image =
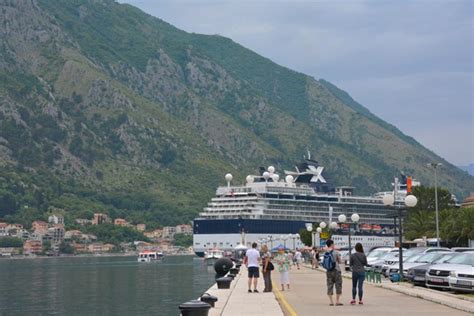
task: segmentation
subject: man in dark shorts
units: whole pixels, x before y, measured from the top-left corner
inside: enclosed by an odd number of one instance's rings
[[[340,265],[341,259],[339,252],[334,250],[334,244],[333,240],[329,239],[326,243],[327,247],[327,252],[331,253],[332,256],[335,263],[335,268],[329,271],[326,271],[327,283],[327,294],[329,298],[330,302],[330,306],[334,306],[333,295],[333,288],[336,287],[336,303],[335,301],[336,306],[344,305],[340,302],[340,298],[342,294],[342,278]]]
[[[253,282],[253,292],[258,294],[257,285],[259,274],[259,268],[260,254],[257,249],[257,243],[253,243],[251,249],[247,250],[244,259],[244,263],[247,267],[248,271],[248,293],[252,293],[251,287]]]

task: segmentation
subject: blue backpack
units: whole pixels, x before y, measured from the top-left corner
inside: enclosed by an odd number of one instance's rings
[[[330,251],[325,253],[323,258],[322,265],[327,271],[331,271],[334,270],[336,265],[333,254],[333,251]]]

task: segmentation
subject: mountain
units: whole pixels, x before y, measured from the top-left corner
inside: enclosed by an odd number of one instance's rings
[[[279,171],[291,167],[309,149],[331,175],[337,185],[355,185],[360,194],[389,188],[393,177],[403,171],[430,185],[433,173],[425,164],[434,160],[445,164],[439,175],[441,185],[460,195],[474,191],[474,179],[373,114],[333,84],[282,67],[225,37],[187,33],[132,6],[108,0],[0,0],[0,122],[0,218],[25,222],[34,217],[40,217],[53,208],[65,210],[66,220],[70,222],[74,216],[85,217],[98,210],[136,222],[164,225],[190,220],[208,201],[227,172],[233,173],[238,184],[259,166],[275,165]]]
[[[472,176],[474,176],[474,163],[472,163],[466,166],[459,166],[460,169],[465,171]]]

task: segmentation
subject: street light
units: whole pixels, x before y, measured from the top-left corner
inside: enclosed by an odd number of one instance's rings
[[[315,245],[315,238],[316,232],[313,231],[313,224],[311,223],[306,223],[305,225],[308,232],[312,233],[311,234],[312,239],[311,240],[311,246],[314,247]],[[319,227],[318,226],[316,230],[320,230],[321,228]]]
[[[436,222],[436,230],[437,246],[440,247],[439,227],[439,218],[438,203],[437,184],[437,169],[442,166],[442,163],[428,163],[428,166],[434,169],[435,187],[435,202]]]
[[[402,239],[403,233],[402,228],[402,212],[408,207],[412,207],[416,206],[417,202],[417,198],[413,195],[407,195],[404,200],[404,205],[395,205],[396,198],[396,194],[398,189],[398,180],[399,179],[395,178],[393,195],[391,194],[385,195],[383,198],[383,204],[388,207],[391,207],[398,210],[399,224],[399,273],[401,278],[403,278],[403,262]]]
[[[273,240],[274,240],[272,235],[268,235],[268,240],[269,240],[271,245],[271,249],[273,249]]]
[[[291,233],[287,236],[292,239],[293,239],[293,250],[296,250],[295,242],[298,237],[299,239],[299,234],[291,234]]]
[[[360,218],[358,214],[356,213],[355,213],[351,215],[351,223],[349,223],[348,236],[349,258],[351,255],[351,247],[352,249],[351,242],[351,228],[352,224],[357,224]],[[343,214],[340,214],[338,217],[338,221],[341,223],[345,223],[347,221],[347,217]]]
[[[280,236],[280,239],[283,240],[284,244],[284,247],[286,251],[286,241],[288,238],[288,236],[287,235],[284,235]]]

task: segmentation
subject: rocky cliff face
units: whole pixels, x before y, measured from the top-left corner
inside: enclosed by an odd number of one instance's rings
[[[239,179],[261,165],[273,164],[280,168],[290,168],[308,148],[318,160],[330,170],[337,184],[351,184],[366,193],[389,188],[392,177],[402,171],[413,174],[423,182],[430,183],[430,170],[425,167],[426,162],[443,160],[411,138],[376,117],[342,91],[324,80],[317,80],[277,65],[226,38],[186,33],[133,7],[107,0],[36,0],[26,1],[0,0],[0,92],[0,169],[0,195],[7,206],[0,207],[0,216],[17,212],[25,202],[40,213],[50,206],[68,208],[72,213],[95,208],[104,209],[131,218],[166,223],[191,218],[204,205],[225,172],[234,172]],[[441,184],[458,193],[474,190],[474,179],[444,161],[446,168],[441,176]]]

